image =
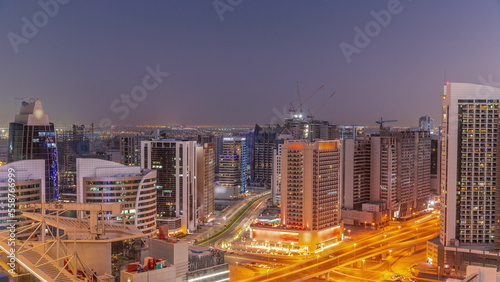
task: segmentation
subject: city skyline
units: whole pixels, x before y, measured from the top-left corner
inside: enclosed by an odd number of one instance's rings
[[[298,107],[295,81],[299,81],[303,100],[322,85],[326,86],[303,106],[306,113],[309,108],[313,114],[334,90],[336,94],[315,116],[336,124],[354,124],[375,125],[374,121],[381,117],[398,120],[393,126],[416,126],[418,117],[428,115],[438,120],[441,88],[445,81],[478,83],[496,86],[498,65],[494,55],[500,42],[491,37],[499,23],[499,4],[493,1],[477,3],[448,1],[436,2],[391,1],[372,3],[366,1],[353,4],[346,1],[288,2],[274,2],[232,1],[233,7],[224,1],[187,3],[179,2],[157,3],[147,5],[131,2],[122,2],[119,10],[114,3],[59,1],[56,6],[42,6],[35,3],[1,1],[0,33],[5,35],[0,42],[0,59],[5,67],[0,74],[0,90],[4,99],[0,109],[0,124],[7,124],[19,106],[16,97],[37,97],[41,99],[55,124],[96,123],[108,118],[115,125],[231,124],[280,123],[283,116],[287,116],[290,101]],[[125,103],[120,96],[138,90],[138,98]],[[148,89],[144,96],[139,87]],[[35,28],[29,34],[29,25]]]

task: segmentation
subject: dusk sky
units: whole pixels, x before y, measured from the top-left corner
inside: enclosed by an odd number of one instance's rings
[[[304,98],[323,84],[323,89],[303,107],[313,112],[335,90],[335,96],[315,116],[336,124],[354,124],[377,125],[373,122],[381,117],[400,121],[391,125],[416,126],[419,116],[430,115],[440,123],[440,97],[445,79],[452,82],[487,83],[500,87],[500,2],[495,0],[475,1],[456,0],[438,1],[376,1],[328,0],[306,1],[218,0],[219,13],[211,1],[74,1],[49,7],[50,15],[35,1],[0,1],[0,124],[5,125],[12,121],[20,106],[15,97],[40,97],[48,116],[56,125],[95,122],[108,118],[113,124],[198,125],[237,125],[266,124],[277,120],[292,100],[297,108],[296,81],[300,81],[300,90]],[[355,43],[356,27],[364,31],[367,23],[373,36],[365,47]],[[382,24],[368,24],[375,19],[373,14],[387,9],[392,6],[391,18]],[[132,108],[120,101],[122,94],[130,95],[134,91],[142,95]],[[340,47],[342,42],[358,49],[347,60]],[[162,73],[157,80],[145,76],[158,67]],[[144,88],[144,79],[149,89],[144,96],[139,90]],[[45,0],[41,3],[60,3]]]

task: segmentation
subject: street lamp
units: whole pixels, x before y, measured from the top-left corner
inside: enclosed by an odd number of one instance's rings
[[[346,230],[348,231],[349,237],[350,239],[351,237],[351,230],[350,229]]]
[[[356,248],[357,244],[355,242],[354,244],[354,259],[356,256]]]

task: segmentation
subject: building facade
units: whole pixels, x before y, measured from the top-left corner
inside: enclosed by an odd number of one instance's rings
[[[122,215],[116,218],[117,223],[123,221],[134,225],[145,234],[153,236],[156,231],[156,223],[157,207],[156,198],[157,172],[154,170],[143,170],[139,167],[133,166],[127,166],[113,162],[97,159],[83,159],[79,158],[77,161],[77,203],[122,203],[123,206]]]
[[[442,102],[441,177],[440,234],[439,240],[428,241],[428,258],[431,263],[441,269],[441,273],[461,276],[465,276],[467,265],[486,266],[492,266],[498,269],[500,265],[499,260],[500,237],[497,231],[500,226],[499,216],[497,212],[500,207],[500,197],[495,193],[498,189],[498,136],[500,89],[488,86],[465,83],[447,83],[444,87]]]
[[[223,137],[223,150],[221,155],[219,155],[219,184],[226,187],[236,189],[241,193],[247,193],[247,146],[245,137]]]
[[[331,140],[336,139],[337,135],[337,131],[336,126],[331,124],[327,121],[307,119],[306,115],[302,113],[293,113],[291,117],[285,119],[283,127],[287,129],[292,135],[294,140],[300,140],[304,139],[309,140],[319,139],[324,140]]]
[[[279,206],[281,203],[281,153],[283,144],[278,144],[277,143],[275,151],[274,149],[273,164],[273,172],[272,179],[271,194],[272,202],[274,206]]]
[[[205,222],[214,215],[215,209],[215,148],[213,143],[205,143],[203,144],[199,144],[197,148],[197,174],[196,178],[197,184],[197,205],[199,209],[198,214],[199,219],[203,222]]]
[[[313,143],[301,141],[288,141],[284,144],[282,153],[281,186],[282,195],[281,199],[282,205],[282,224],[288,227],[304,229],[318,230],[338,225],[340,221],[341,177],[341,145],[339,141],[317,141]]]
[[[183,234],[191,233],[196,231],[198,221],[197,206],[197,141],[181,141],[153,140],[153,141],[141,141],[141,167],[145,169],[152,169],[157,170],[158,174],[157,189],[158,219],[170,221],[176,224],[169,225]]]
[[[263,223],[256,223],[252,225],[252,237],[256,241],[252,244],[267,244],[263,247],[276,248],[282,250],[296,251],[300,253],[310,253],[323,250],[336,244],[342,239],[342,224],[340,219],[341,187],[342,147],[339,140],[330,141],[285,141],[281,151],[281,221],[279,225]]]
[[[379,134],[357,139],[343,139],[344,149],[344,166],[343,207],[345,211],[342,218],[351,224],[365,224],[378,226],[385,223],[391,219],[400,218],[409,218],[428,208],[431,198],[431,139],[429,131],[409,130],[405,131],[393,132],[384,131]],[[368,213],[375,208],[379,214],[375,215],[363,215],[360,220],[361,213],[352,211],[360,211]],[[365,220],[367,218],[380,219],[381,221],[372,222]]]
[[[42,203],[42,199],[45,183],[45,160],[23,160],[9,163],[0,167],[0,230],[6,230],[11,224],[15,224],[17,228],[33,223],[34,221],[24,216],[23,212],[35,212],[36,210],[28,205],[33,204],[38,204]]]
[[[251,165],[251,181],[254,186],[263,187],[267,189],[271,189],[271,184],[273,172],[273,160],[278,134],[280,130],[280,126],[266,127],[264,128],[256,125],[253,133],[252,146],[253,151]]]
[[[120,163],[125,165],[140,166],[140,142],[144,139],[138,134],[123,134],[119,136],[120,140]]]
[[[445,84],[443,99],[443,114],[442,155],[444,156],[441,169],[442,173],[442,203],[441,218],[442,224],[441,243],[447,246],[468,245],[495,245],[496,249],[500,247],[498,236],[494,231],[500,226],[496,221],[496,205],[500,198],[496,197],[497,181],[498,109],[500,98],[500,89],[478,85],[458,83]],[[484,87],[485,91],[477,91]]]
[[[343,140],[343,164],[344,194],[342,207],[345,209],[350,209],[361,210],[362,204],[371,202],[371,139],[368,138],[364,139],[349,139]]]
[[[428,116],[423,116],[419,118],[419,129],[425,131],[430,131],[434,129],[434,120],[432,117]]]

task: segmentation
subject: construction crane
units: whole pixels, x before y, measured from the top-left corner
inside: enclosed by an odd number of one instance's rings
[[[312,114],[309,108],[308,112],[310,114],[306,117],[309,118],[311,122],[312,121],[318,112],[331,100],[336,93],[337,92],[333,92],[329,97],[325,99],[318,109],[313,113]]]
[[[298,109],[297,109],[293,106],[292,102],[290,102],[290,106],[289,113],[290,111],[292,117],[294,117],[296,112],[298,112],[301,116],[303,113],[303,105],[306,103],[313,97],[321,90],[326,86],[324,85],[322,85],[308,96],[304,101],[302,101],[300,91],[299,81],[296,81],[297,94],[299,105]]]
[[[380,118],[380,121],[376,121],[374,122],[380,125],[380,129],[383,129],[383,125],[386,123],[393,122],[397,122],[397,120],[383,120],[383,118]]]

